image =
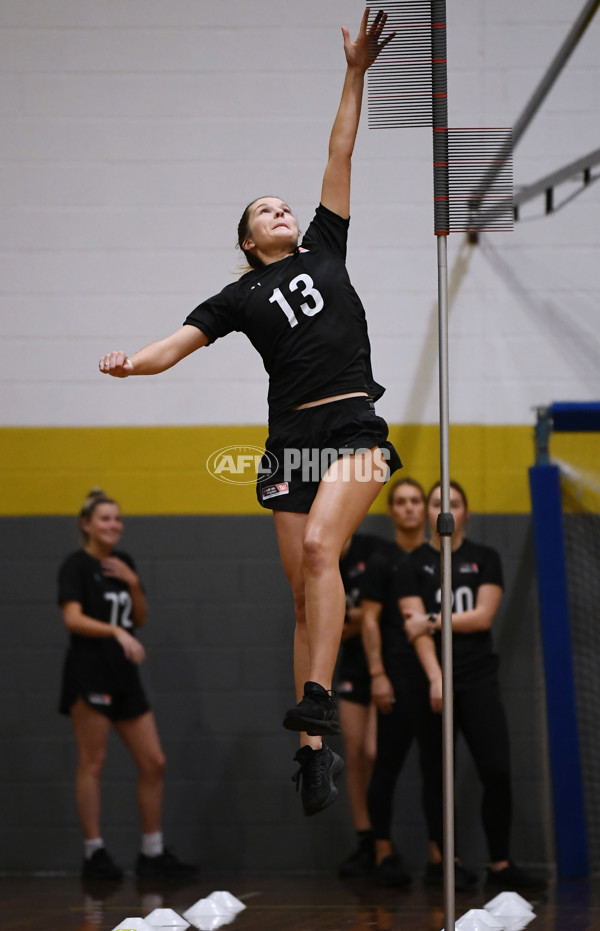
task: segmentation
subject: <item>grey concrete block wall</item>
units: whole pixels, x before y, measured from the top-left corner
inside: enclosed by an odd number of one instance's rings
[[[149,654],[142,669],[168,759],[164,824],[167,841],[184,857],[197,861],[204,870],[334,870],[354,843],[344,785],[339,802],[316,818],[305,819],[292,782],[296,738],[281,728],[282,711],[293,701],[292,674],[293,611],[291,597],[280,565],[270,517],[127,517],[123,547],[135,556],[152,608],[141,636]],[[0,809],[0,871],[78,870],[80,858],[80,838],[74,803],[75,752],[68,719],[56,713],[60,674],[67,637],[55,602],[57,564],[78,543],[72,517],[0,519],[1,644]],[[528,518],[508,516],[472,517],[471,536],[497,546],[502,554],[508,587],[495,631],[511,731],[515,806],[512,853],[521,862],[538,864],[552,861],[546,758],[543,683],[538,636],[532,544]],[[103,783],[103,831],[107,844],[126,869],[132,867],[139,843],[134,768],[125,750],[112,738]],[[457,747],[457,834],[463,859],[479,867],[487,860],[479,816],[480,788],[460,738]],[[394,835],[413,869],[420,869],[426,857],[426,838],[420,810],[416,755],[413,750],[398,783]],[[363,529],[390,536],[386,518],[366,519]]]

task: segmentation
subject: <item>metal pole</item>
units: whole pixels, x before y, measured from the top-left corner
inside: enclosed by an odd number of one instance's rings
[[[511,143],[499,152],[498,158],[500,164],[516,146],[560,74],[594,16],[600,5],[600,0],[587,0],[586,4],[568,34],[528,102],[513,127]],[[484,195],[489,191],[500,168],[493,167],[483,179],[479,187],[479,194]]]
[[[441,511],[438,518],[437,527],[441,543],[441,561],[442,671],[443,683],[442,687],[443,795],[444,824],[443,829],[444,851],[444,893],[445,931],[454,931],[455,925],[454,768],[453,675],[452,648],[452,604],[451,537],[455,524],[450,512],[449,437],[448,317],[447,250],[447,235],[437,235],[438,285],[439,374],[440,438]]]
[[[600,5],[600,0],[587,0],[583,9],[554,58],[513,128],[513,147],[515,147],[555,82],[591,21]]]
[[[449,200],[448,128],[446,28],[446,0],[431,0],[433,165],[434,169],[434,225],[437,242],[439,361],[440,447],[441,512],[438,518],[438,531],[441,541],[441,586],[443,709],[442,713],[443,797],[444,822],[443,831],[444,908],[445,931],[455,931],[454,811],[453,706],[451,549],[452,517],[449,511],[449,415],[447,236],[450,230]]]

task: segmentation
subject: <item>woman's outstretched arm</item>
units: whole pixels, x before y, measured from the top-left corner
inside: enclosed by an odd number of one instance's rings
[[[205,333],[193,325],[184,325],[172,334],[164,339],[150,344],[129,357],[122,351],[113,351],[103,356],[99,361],[99,368],[102,373],[122,378],[132,375],[151,375],[160,373],[170,368],[194,351],[208,344],[209,340]]]
[[[347,68],[339,107],[333,126],[329,143],[329,156],[322,183],[321,204],[344,218],[350,217],[350,190],[351,158],[360,120],[365,74],[380,52],[396,33],[391,34],[382,40],[381,36],[388,15],[379,10],[370,27],[368,23],[370,9],[366,7],[356,40],[352,43],[348,30],[342,27]]]

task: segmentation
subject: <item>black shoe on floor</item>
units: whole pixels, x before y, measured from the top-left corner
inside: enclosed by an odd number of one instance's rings
[[[338,874],[340,878],[347,878],[367,875],[372,872],[375,862],[375,847],[372,835],[361,839],[357,848],[353,853],[349,855],[341,865]]]
[[[123,877],[123,872],[114,862],[104,847],[95,850],[90,858],[84,859],[81,874],[82,880],[121,880]]]
[[[455,862],[455,891],[465,891],[474,887],[478,882],[478,877],[476,873],[463,866],[460,862]],[[424,884],[430,887],[443,888],[444,881],[443,866],[443,862],[437,863],[428,862],[426,868],[424,875]]]
[[[300,764],[300,768],[292,778],[299,790],[302,781],[301,794],[304,814],[310,816],[322,811],[334,802],[339,792],[333,782],[345,768],[342,758],[324,744],[320,749],[314,750],[308,746],[301,747],[293,758]]]
[[[531,874],[510,862],[508,866],[499,870],[495,870],[488,868],[485,884],[487,888],[502,891],[528,892],[539,893],[546,891],[548,884],[547,880],[541,877]]]
[[[383,887],[389,887],[406,888],[413,884],[412,876],[407,871],[403,859],[399,853],[395,851],[374,867],[374,876],[376,885]]]
[[[140,853],[137,858],[135,870],[137,876],[141,878],[180,879],[191,879],[195,877],[198,871],[196,866],[184,863],[166,847],[161,855],[151,857]]]
[[[304,684],[304,694],[302,700],[293,708],[287,711],[284,717],[283,726],[291,731],[305,732],[311,736],[334,735],[340,734],[340,728],[337,707],[332,693],[330,693],[317,683],[309,681]]]

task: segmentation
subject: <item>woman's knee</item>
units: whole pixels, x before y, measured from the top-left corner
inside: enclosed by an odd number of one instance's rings
[[[167,762],[166,757],[161,747],[160,751],[157,749],[152,756],[152,766],[157,775],[163,776],[166,769]]]
[[[339,553],[334,551],[334,545],[317,529],[307,528],[303,541],[302,557],[304,574],[313,576],[321,574],[332,566],[339,566]]]
[[[372,740],[366,740],[363,747],[363,755],[366,762],[369,767],[374,767],[377,756],[377,751],[376,742]]]
[[[139,769],[141,774],[154,781],[161,780],[164,776],[167,761],[165,756],[162,752],[158,750],[145,756],[139,763]]]
[[[78,769],[80,773],[95,778],[99,778],[103,770],[106,759],[106,748],[100,748],[93,751],[87,749],[79,752],[78,759]]]
[[[366,763],[363,743],[343,733],[344,739],[344,746],[346,767],[354,769],[361,768]]]

